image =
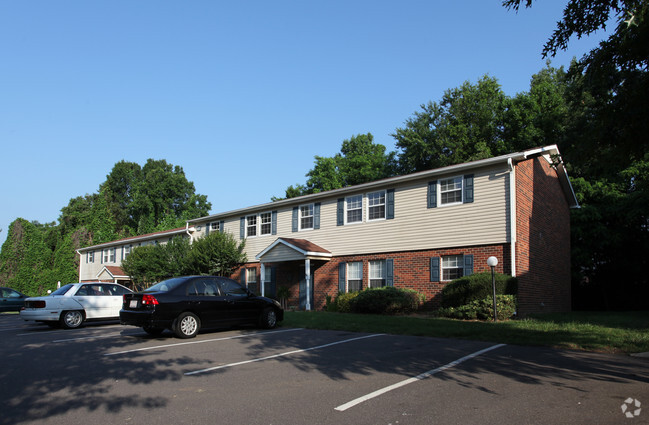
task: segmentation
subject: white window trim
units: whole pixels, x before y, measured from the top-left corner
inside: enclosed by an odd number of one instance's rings
[[[207,223],[207,226],[205,227],[209,226],[209,229],[210,233],[215,232],[219,232],[221,231],[220,226],[220,222],[218,221],[213,222]]]
[[[270,211],[265,211],[267,212],[263,212],[258,215],[258,221],[257,219],[259,229],[258,230],[258,235],[261,236],[265,236],[272,235],[272,212]],[[267,233],[262,233],[263,226],[262,215],[267,214],[270,220],[267,224],[269,225],[269,232]]]
[[[345,269],[345,292],[348,293],[350,292],[350,288],[349,281],[352,280],[360,280],[358,279],[350,279],[350,265],[356,263],[360,264],[360,271],[361,277],[360,282],[360,286],[359,290],[363,290],[363,287],[368,288],[368,284],[364,281],[363,274],[363,261],[354,261],[350,262],[347,262],[347,265]]]
[[[251,214],[253,215],[249,215],[245,216],[245,237],[248,238],[254,238],[258,236],[259,236],[259,219],[257,215],[255,214]],[[249,218],[253,218],[254,216],[255,220],[255,226],[254,224],[255,231],[255,235],[250,235],[249,232],[249,228],[254,227],[249,225]]]
[[[464,194],[464,176],[451,176],[453,177],[444,178],[437,180],[437,206],[442,207],[451,206],[463,204]],[[460,201],[449,203],[442,203],[442,196],[441,181],[454,180],[459,178],[461,187],[460,190]]]
[[[444,275],[444,271],[450,269],[461,269],[462,271],[462,278],[464,275],[464,267],[463,263],[464,255],[460,254],[456,254],[458,255],[447,255],[441,256],[440,261],[440,281],[445,282],[449,282],[456,278],[450,279],[446,279]],[[445,267],[444,264],[444,259],[451,257],[458,257],[460,258],[460,262],[459,266],[455,267]]]
[[[383,280],[384,284],[378,287],[383,287],[387,285],[387,262],[384,258],[383,260],[370,260],[368,264],[368,278],[367,287],[371,289],[371,283],[373,279],[379,279]],[[377,268],[375,265],[374,268],[372,263],[380,263],[379,271],[381,269],[381,277],[379,278],[373,277],[372,274]]]
[[[345,197],[344,206],[344,225],[353,225],[360,224],[364,222],[364,210],[365,196],[362,194],[358,194],[356,195],[352,195]],[[348,211],[350,211],[348,207],[348,203],[350,198],[354,198],[357,197],[361,197],[361,204],[360,208],[361,214],[361,218],[359,221],[349,222],[348,219]],[[354,210],[358,210],[355,207]]]
[[[309,204],[303,204],[298,207],[298,231],[307,231],[314,230],[315,226],[315,206],[314,202]],[[304,216],[307,217],[311,217],[312,219],[312,223],[311,227],[302,227],[302,218],[303,220],[302,209],[304,207],[309,207],[311,211],[311,215],[309,216]]]
[[[366,212],[367,222],[373,222],[386,220],[387,214],[387,190],[377,190],[379,191],[368,192],[365,196],[366,200]],[[383,205],[384,209],[383,217],[371,219],[370,216],[370,208],[372,207],[370,204],[370,195],[377,193],[382,193],[384,201]]]
[[[257,284],[257,277],[256,268],[246,268],[246,286],[248,289],[250,284]],[[254,280],[250,280],[252,276],[253,279],[254,277]]]

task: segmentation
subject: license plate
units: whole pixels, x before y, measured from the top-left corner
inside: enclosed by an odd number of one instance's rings
[[[136,308],[137,306],[137,300],[131,300],[129,306],[131,308]]]

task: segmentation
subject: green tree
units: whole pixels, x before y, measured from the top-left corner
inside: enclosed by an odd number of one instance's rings
[[[510,152],[512,147],[505,142],[505,113],[509,104],[509,99],[502,90],[496,78],[485,76],[474,85],[466,81],[460,88],[446,90],[440,103],[432,102],[421,106],[421,111],[414,112],[414,117],[407,119],[405,128],[398,128],[393,135],[399,152],[398,157],[399,171],[404,174],[429,169],[437,168],[468,161],[482,159]]]
[[[394,153],[386,153],[386,146],[379,144],[375,144],[371,133],[354,135],[349,139],[343,141],[340,152],[332,157],[315,156],[315,166],[306,174],[307,180],[305,185],[290,186],[286,189],[285,197],[290,198],[307,194],[316,193],[364,183],[395,175],[395,158]],[[282,198],[272,198],[277,200]]]
[[[232,234],[225,232],[212,232],[207,236],[194,241],[186,261],[186,265],[185,269],[188,274],[229,276],[240,265],[246,262],[247,258],[244,252],[245,244],[245,240],[241,242],[237,242]]]

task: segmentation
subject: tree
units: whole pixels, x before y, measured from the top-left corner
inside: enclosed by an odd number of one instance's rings
[[[236,241],[233,235],[229,233],[213,232],[208,235],[195,241],[192,245],[189,254],[185,260],[187,274],[213,275],[230,276],[238,266],[246,262],[247,258],[244,252],[245,244],[245,240],[240,243]]]
[[[386,146],[379,144],[374,144],[372,133],[354,135],[350,139],[342,141],[341,152],[332,157],[315,156],[315,166],[306,174],[307,180],[305,185],[290,186],[286,189],[285,197],[290,198],[307,194],[316,193],[364,183],[395,175],[395,160],[394,153],[386,153]],[[273,198],[274,201],[282,198]]]
[[[511,152],[511,146],[504,141],[505,115],[509,102],[508,98],[502,90],[496,78],[485,76],[474,85],[467,81],[458,88],[446,90],[441,101],[421,105],[421,111],[415,112],[414,117],[407,119],[405,128],[398,128],[393,135],[399,152],[398,157],[399,171],[403,174],[446,166],[468,161],[482,159]]]

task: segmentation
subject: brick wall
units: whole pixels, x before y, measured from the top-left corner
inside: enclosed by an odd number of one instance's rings
[[[536,312],[557,312],[570,311],[571,306],[570,259],[570,210],[559,182],[557,173],[545,159],[538,157],[521,162],[516,165],[516,205],[517,213],[516,272],[519,283],[519,314],[523,316]]]
[[[440,292],[447,282],[430,282],[430,258],[451,255],[474,255],[474,273],[491,270],[486,263],[488,256],[496,256],[499,261],[496,271],[500,273],[511,273],[509,265],[511,264],[509,244],[480,246],[420,251],[387,253],[371,255],[363,255],[336,257],[327,262],[311,260],[311,269],[314,273],[315,288],[313,309],[320,310],[325,308],[327,295],[334,299],[338,293],[338,268],[340,263],[355,262],[363,262],[363,289],[367,288],[370,261],[390,259],[394,259],[394,287],[413,289],[425,295],[425,303],[423,307],[427,309],[434,309],[440,306]],[[271,264],[277,267],[277,286],[288,286],[291,294],[288,305],[297,308],[299,304],[299,291],[300,267],[305,263],[302,261]],[[259,281],[260,264],[249,264],[244,267],[256,267]],[[231,276],[236,280],[240,282],[240,271]]]

